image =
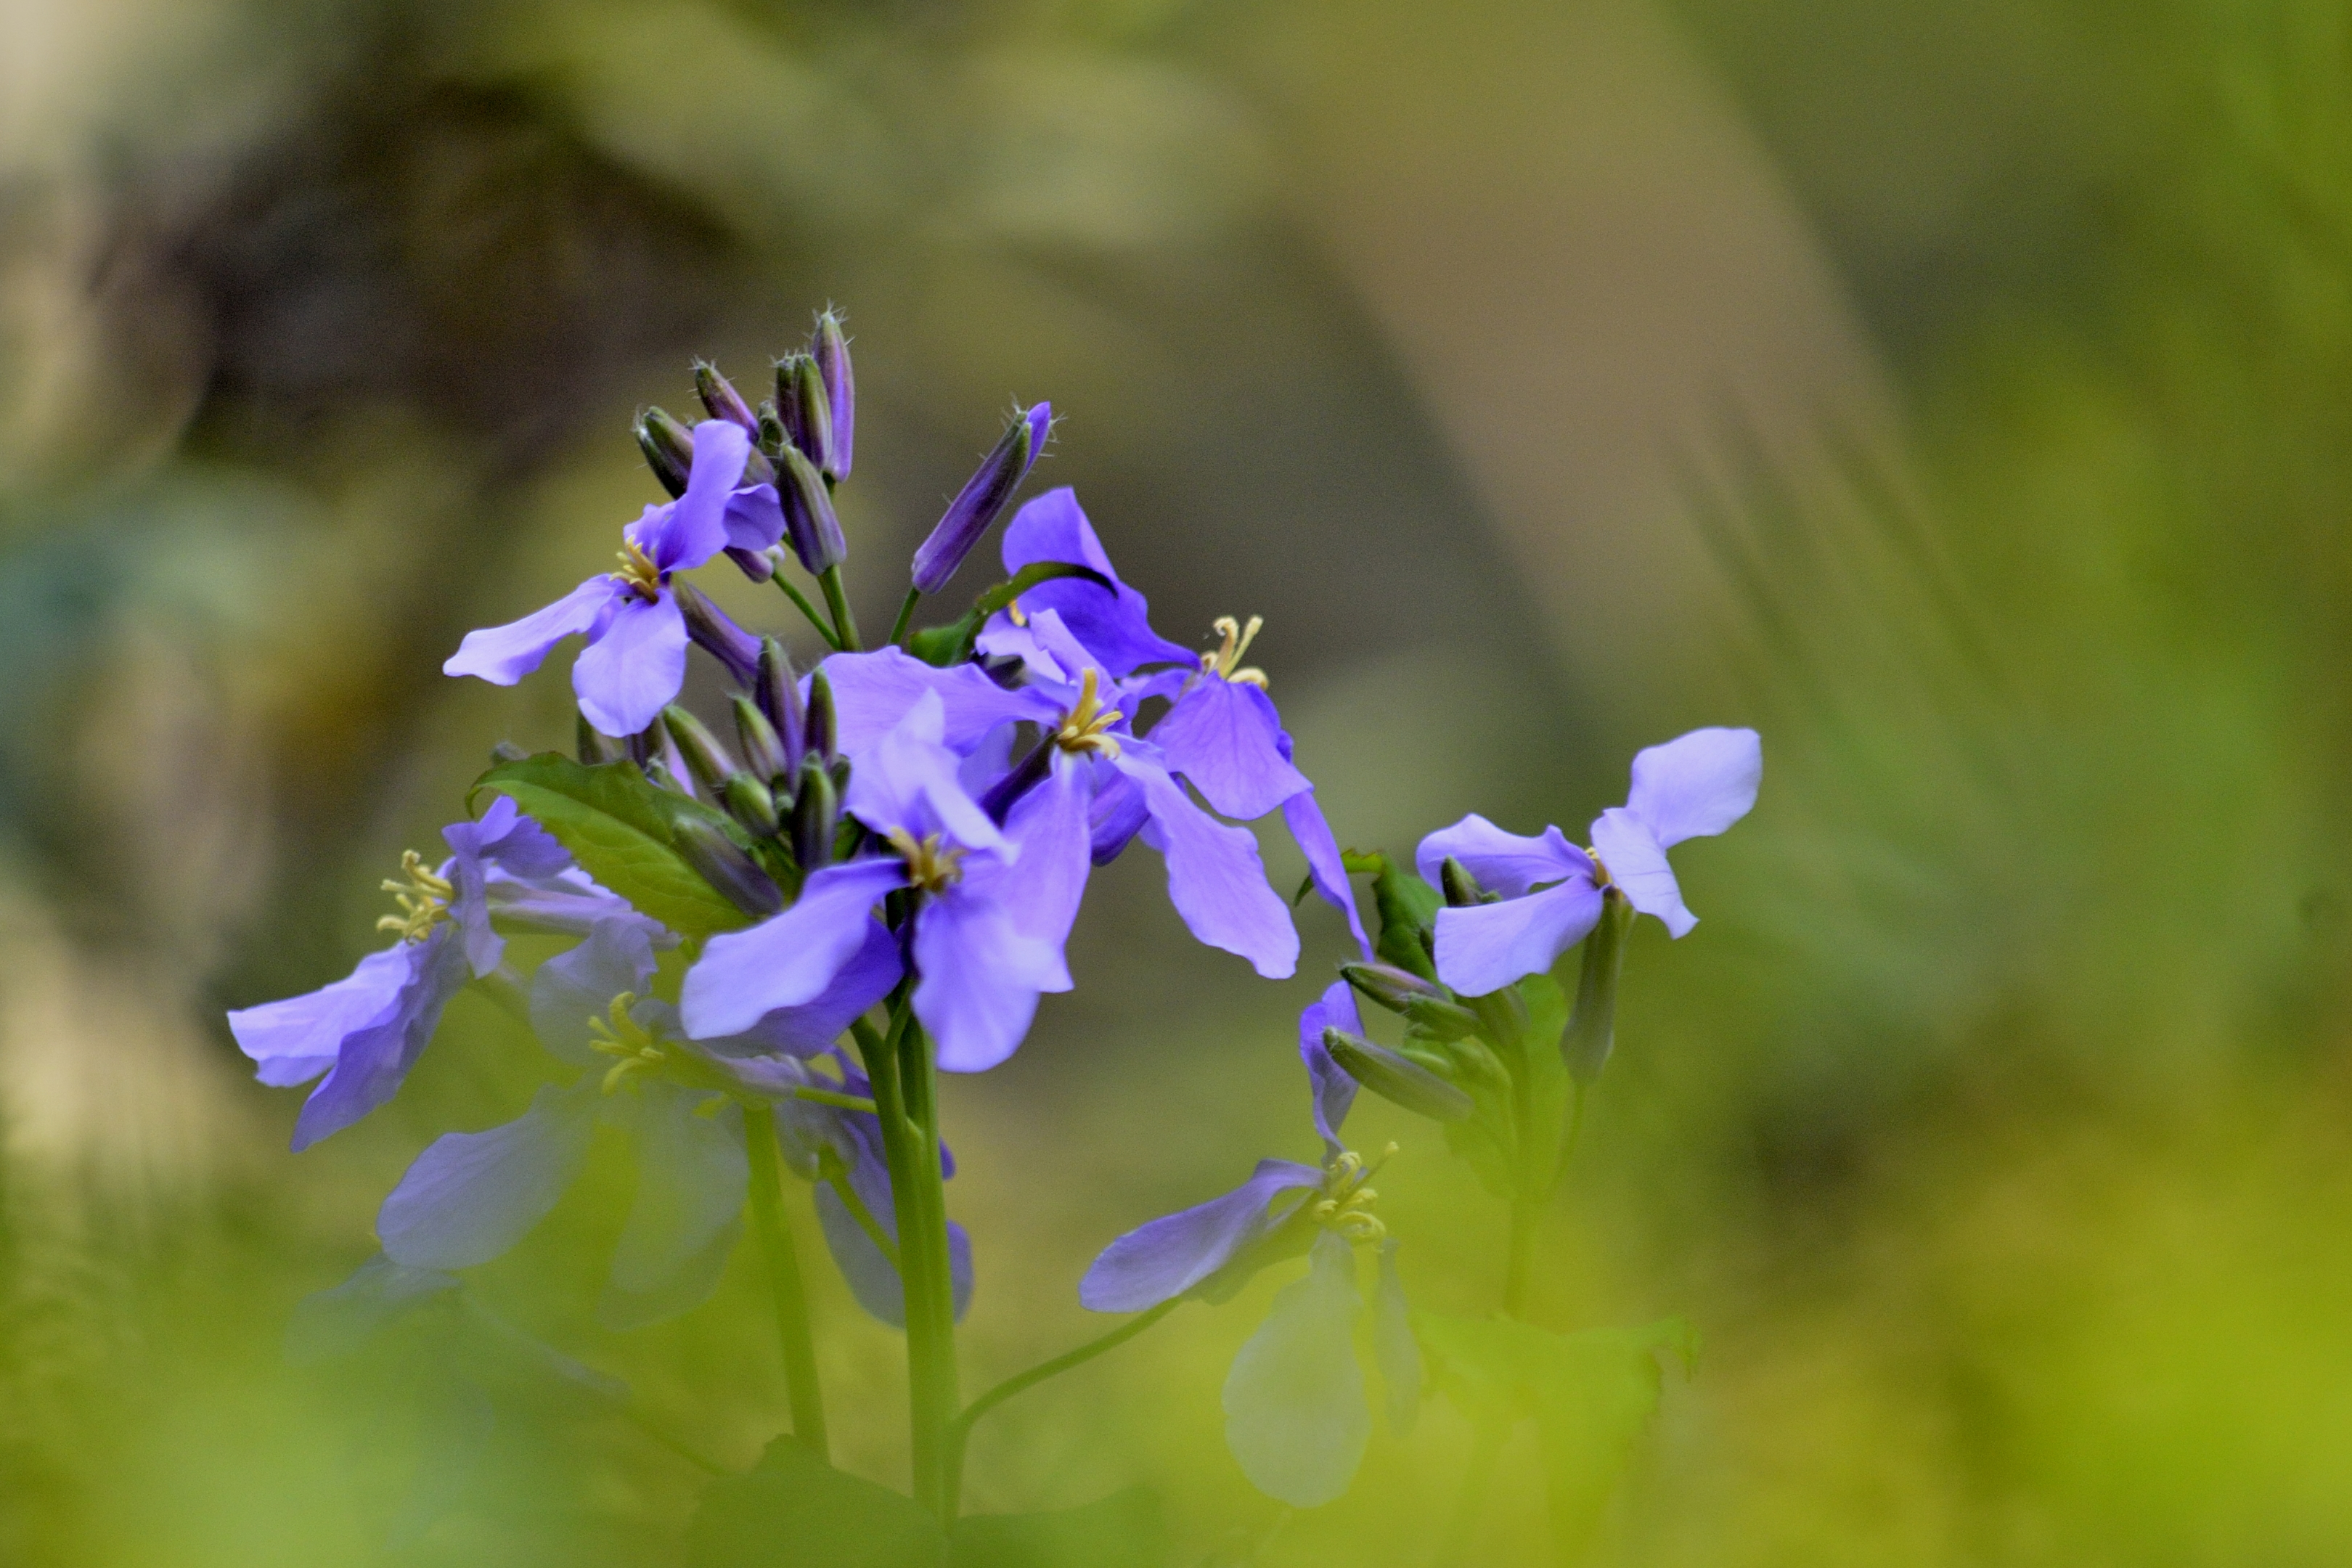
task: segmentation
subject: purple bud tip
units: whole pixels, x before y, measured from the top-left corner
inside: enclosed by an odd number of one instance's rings
[[[997,445],[950,505],[913,558],[913,587],[928,595],[941,589],[1009,502],[1034,460],[1050,429],[1051,405],[1043,402],[1016,416]]]
[[[697,394],[711,418],[724,420],[738,425],[756,438],[759,431],[758,419],[743,398],[712,363],[698,360],[693,367]]]

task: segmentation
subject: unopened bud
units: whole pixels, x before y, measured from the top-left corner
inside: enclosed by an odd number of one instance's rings
[[[694,379],[698,395],[710,417],[736,424],[756,438],[760,423],[750,406],[727,379],[709,362],[696,360],[694,367]]]
[[[673,500],[684,495],[693,458],[693,440],[688,429],[661,408],[650,406],[641,411],[633,428],[649,468]]]
[[[756,584],[765,584],[774,576],[775,563],[768,552],[730,545],[723,547],[724,552],[744,574],[749,580]]]
[[[1456,1038],[1472,1032],[1478,1026],[1475,1015],[1454,1000],[1446,989],[1396,966],[1379,963],[1350,963],[1340,965],[1341,975],[1359,992],[1376,1005],[1402,1015],[1438,1038]]]
[[[717,796],[728,777],[738,771],[732,760],[728,757],[715,736],[693,715],[674,703],[663,710],[663,721],[688,770],[702,793]]]
[[[1620,890],[1612,887],[1605,891],[1601,917],[1584,941],[1578,994],[1560,1047],[1566,1066],[1577,1083],[1589,1083],[1598,1076],[1613,1048],[1613,1023],[1625,942],[1634,910]]]
[[[834,437],[828,392],[821,371],[812,356],[803,354],[794,359],[793,393],[796,406],[787,421],[796,437],[794,444],[822,473],[833,473],[831,452]]]
[[[849,353],[839,318],[829,307],[818,319],[812,342],[813,356],[826,398],[831,430],[823,470],[836,480],[848,479],[852,466],[856,399],[854,375]]]
[[[792,807],[791,837],[795,858],[805,872],[812,873],[831,862],[840,797],[824,764],[813,754],[803,760]]]
[[[1050,426],[1051,405],[1041,403],[1015,416],[996,446],[949,506],[912,560],[913,587],[926,595],[940,591],[1010,501],[1043,447]]]
[[[755,702],[749,697],[739,692],[730,699],[740,748],[748,772],[767,784],[791,771],[780,736]]]
[[[782,826],[770,785],[748,773],[736,773],[724,781],[719,795],[732,817],[749,832],[760,837],[773,837],[779,834]]]
[[[754,860],[715,826],[697,816],[680,814],[672,825],[673,841],[679,854],[717,890],[747,914],[762,920],[778,912],[785,906],[782,893]]]
[[[1336,1028],[1326,1027],[1322,1044],[1339,1065],[1363,1087],[1409,1110],[1442,1121],[1465,1121],[1475,1113],[1475,1103],[1466,1092],[1421,1064],[1393,1051]]]
[[[629,757],[629,751],[626,742],[598,731],[583,714],[578,716],[576,742],[578,757],[583,764],[592,766]]]
[[[669,588],[680,609],[691,639],[716,658],[739,685],[749,686],[755,680],[761,644],[689,583],[674,579]]]
[[[803,567],[815,576],[845,560],[846,546],[829,492],[818,469],[796,446],[787,446],[779,453],[779,495],[784,515],[787,538]]]
[[[837,756],[837,728],[835,700],[829,679],[821,667],[812,674],[805,712],[803,734],[803,752],[818,755],[828,766]]]
[[[785,445],[789,443],[790,437],[774,402],[763,399],[758,410],[757,437],[760,449],[772,458]]]
[[[795,675],[786,649],[779,639],[770,636],[762,639],[752,696],[781,743],[783,762],[779,773],[788,774],[796,773],[804,746],[806,721]]]
[[[1448,905],[1456,908],[1474,907],[1488,901],[1486,894],[1471,872],[1455,858],[1446,857],[1441,866],[1440,889]]]

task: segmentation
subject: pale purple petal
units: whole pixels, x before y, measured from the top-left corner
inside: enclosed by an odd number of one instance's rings
[[[478,821],[455,824],[444,829],[444,838],[454,854],[462,858],[470,855],[485,865],[516,878],[533,879],[555,877],[572,867],[571,857],[560,843],[531,819],[522,814],[510,796],[497,795]]]
[[[1327,1230],[1314,1244],[1308,1275],[1277,1293],[1264,1324],[1237,1353],[1222,1392],[1228,1445],[1245,1475],[1263,1492],[1295,1508],[1313,1508],[1336,1500],[1347,1490],[1363,1458],[1372,1430],[1364,1378],[1354,1350],[1354,1325],[1364,1306],[1356,1283],[1353,1255],[1347,1242]]]
[[[1267,884],[1255,838],[1247,829],[1219,823],[1196,805],[1165,771],[1132,745],[1118,761],[1119,769],[1140,788],[1152,823],[1146,836],[1166,858],[1171,900],[1192,933],[1204,943],[1245,958],[1264,978],[1287,978],[1296,969],[1300,942],[1286,905]]]
[[[739,489],[730,496],[724,510],[724,527],[729,547],[758,552],[777,545],[783,535],[784,519],[777,489],[773,485],[763,483]]]
[[[594,727],[609,735],[635,735],[648,727],[663,707],[676,699],[683,685],[688,635],[683,616],[668,594],[650,602],[633,594],[621,605],[602,633],[576,659],[572,677],[582,711]]]
[[[898,1271],[853,1217],[829,1184],[820,1184],[814,1192],[814,1204],[828,1248],[862,1308],[891,1327],[904,1327],[904,1291]],[[893,1192],[881,1151],[879,1124],[871,1114],[825,1112],[833,1129],[829,1141],[847,1164],[847,1183],[881,1231],[895,1243],[898,1234]],[[953,1314],[961,1320],[971,1298],[974,1279],[971,1242],[962,1226],[950,1222],[948,1228]],[[870,1093],[870,1085],[853,1072],[844,1084],[848,1093]],[[943,1175],[952,1175],[952,1163],[942,1147]]]
[[[584,942],[541,963],[532,978],[529,1013],[535,1034],[551,1053],[580,1066],[596,1065],[600,1058],[591,1044],[597,1037],[589,1025],[606,1020],[613,999],[625,993],[646,996],[656,965],[651,942],[640,924],[615,918],[599,922]]]
[[[1137,1312],[1185,1294],[1243,1257],[1287,1219],[1296,1204],[1273,1206],[1286,1194],[1321,1186],[1322,1173],[1317,1168],[1288,1161],[1263,1160],[1243,1185],[1214,1200],[1153,1220],[1118,1238],[1095,1259],[1079,1285],[1080,1303],[1091,1311]]]
[[[1007,613],[1000,612],[988,618],[973,641],[976,652],[995,658],[1013,658],[1021,660],[1024,676],[1031,680],[1049,682],[1057,685],[1074,684],[1077,672],[1066,668],[1044,647],[1033,626],[1014,623]]]
[[[1112,674],[1124,676],[1139,665],[1156,663],[1197,664],[1190,650],[1158,636],[1150,626],[1148,604],[1141,594],[1121,583],[1070,489],[1063,486],[1024,504],[1006,529],[1002,555],[1008,575],[1034,562],[1052,561],[1088,566],[1115,584],[1110,592],[1082,578],[1052,579],[1024,594],[1019,602],[1025,614],[1056,610],[1081,642]]]
[[[1019,846],[1018,870],[999,881],[1017,931],[1060,950],[1066,942],[1077,913],[1091,868],[1089,822],[1092,773],[1087,760],[1056,751],[1045,779],[1016,802],[1006,820],[1005,835]]]
[[[1097,790],[1089,813],[1090,858],[1096,867],[1107,865],[1117,858],[1150,818],[1143,790],[1122,773],[1102,784]]]
[[[410,943],[404,943],[363,957],[350,975],[308,994],[228,1013],[227,1019],[239,1048],[257,1064],[257,1077],[262,1084],[283,1088],[305,1082],[333,1067],[346,1037],[383,1020],[393,1011],[414,975],[415,955]]]
[[[1343,912],[1362,956],[1369,962],[1375,952],[1360,914],[1352,885],[1339,846],[1311,789],[1289,797],[1282,803],[1285,823],[1306,859],[1315,889],[1321,898]]]
[[[444,662],[444,673],[450,676],[473,676],[499,685],[510,686],[538,668],[553,646],[569,636],[589,632],[617,595],[627,591],[609,574],[590,578],[555,603],[519,621],[467,633],[458,650]]]
[[[915,918],[914,957],[919,978],[912,997],[913,1010],[937,1043],[937,1065],[944,1071],[974,1072],[997,1065],[1015,1051],[1030,1025],[1041,992],[1068,990],[1071,983],[1057,948],[1019,932],[1006,910],[985,888],[967,880],[931,899]]]
[[[1387,1409],[1391,1430],[1401,1436],[1409,1433],[1415,1423],[1423,1393],[1423,1371],[1422,1358],[1410,1322],[1410,1309],[1394,1260],[1400,1244],[1392,1237],[1381,1246],[1374,1300],[1373,1350],[1387,1394]]]
[[[359,1120],[393,1097],[435,1032],[446,1005],[470,975],[461,943],[452,939],[454,928],[445,923],[421,942],[409,942],[393,951],[404,955],[410,970],[391,1007],[342,1038],[335,1065],[310,1096],[298,1118],[292,1146],[298,1152]]]
[[[545,1216],[575,1179],[587,1153],[594,1123],[596,1095],[593,1086],[542,1087],[524,1117],[478,1133],[446,1133],[421,1153],[382,1205],[376,1226],[386,1255],[398,1264],[414,1268],[451,1269],[476,1266],[504,1254]]]
[[[487,884],[486,896],[490,917],[508,930],[583,938],[603,920],[620,920],[639,927],[658,949],[677,946],[678,937],[653,920],[634,910],[624,901],[607,893],[584,891],[566,879],[524,883],[494,876]]]
[[[1464,995],[1485,995],[1500,990],[1527,976],[1548,972],[1559,954],[1583,938],[1599,920],[1602,897],[1589,878],[1580,877],[1545,890],[1496,903],[1440,910],[1435,927],[1435,963],[1441,981]]]
[[[1008,720],[1056,721],[1061,709],[1050,698],[1033,690],[1009,691],[994,683],[977,665],[963,664],[942,670],[892,647],[868,652],[832,654],[822,665],[836,698],[839,750],[856,760],[900,723],[926,692],[936,693],[942,702],[942,726],[937,741],[960,755],[972,751],[997,725]]]
[[[1423,840],[1416,852],[1416,870],[1432,887],[1440,886],[1440,868],[1444,858],[1455,858],[1488,890],[1514,899],[1536,887],[1591,874],[1590,861],[1583,852],[1569,843],[1557,826],[1547,826],[1541,836],[1524,837],[1506,832],[1475,812],[1451,826],[1431,834]]]
[[[1660,919],[1676,939],[1689,932],[1698,921],[1685,907],[1665,851],[1651,833],[1648,826],[1629,808],[1611,808],[1592,824],[1593,844],[1611,881],[1620,888],[1635,910]]]
[[[1761,781],[1760,739],[1753,729],[1715,727],[1696,730],[1668,742],[1643,750],[1633,760],[1627,808],[1646,825],[1662,850],[1692,837],[1720,835],[1751,810]]]
[[[1335,1156],[1345,1149],[1338,1134],[1356,1097],[1358,1082],[1336,1063],[1323,1043],[1323,1031],[1329,1026],[1360,1037],[1364,1031],[1351,986],[1345,980],[1333,983],[1318,1001],[1303,1010],[1299,1022],[1299,1049],[1309,1074],[1314,1121],[1326,1146],[1327,1158]]]
[[[696,1039],[743,1034],[773,1010],[814,1002],[866,944],[868,910],[887,893],[906,885],[905,864],[894,857],[857,860],[820,869],[809,878],[796,904],[751,929],[714,935],[685,978],[680,1006],[685,1028]]]
[[[1151,742],[1160,748],[1171,771],[1183,775],[1215,811],[1229,818],[1252,821],[1313,786],[1283,753],[1279,719],[1266,693],[1255,685],[1205,675],[1197,679],[1151,731]]]
[[[740,1107],[727,1102],[713,1115],[696,1114],[710,1096],[656,1080],[640,1085],[625,1112],[636,1157],[637,1184],[635,1200],[613,1257],[611,1279],[619,1291],[640,1296],[653,1295],[730,1227],[742,1211],[749,1186]]]
[[[881,922],[868,916],[864,941],[822,994],[814,1001],[768,1012],[742,1034],[695,1043],[719,1056],[736,1056],[758,1052],[780,1052],[802,1058],[817,1055],[833,1046],[854,1020],[885,998],[903,974],[898,941]]]
[[[937,692],[924,692],[893,730],[856,760],[842,807],[880,835],[902,828],[919,841],[937,832],[968,849],[990,851],[1010,858],[1016,851],[987,815],[964,790],[959,779],[960,757],[940,744],[945,708]]]
[[[730,542],[725,512],[742,475],[751,447],[750,434],[730,421],[712,419],[697,424],[692,432],[694,450],[685,493],[668,506],[655,509],[627,531],[665,576],[671,572],[699,566]],[[634,733],[640,726],[606,731],[616,734]]]

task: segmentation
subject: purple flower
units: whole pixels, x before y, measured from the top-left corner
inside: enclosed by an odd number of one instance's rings
[[[1052,562],[1083,565],[1101,574],[1113,585],[1108,590],[1082,578],[1057,578],[1039,584],[1022,595],[1013,607],[992,616],[975,645],[984,653],[1024,655],[1034,645],[1021,635],[1027,618],[1045,610],[1057,611],[1072,635],[1112,675],[1122,678],[1147,665],[1192,665],[1192,651],[1152,632],[1146,598],[1120,579],[1070,488],[1062,486],[1024,504],[1008,526],[1002,545],[1003,564],[1009,577],[1034,563]],[[1052,671],[1064,679],[1075,679],[1075,671]]]
[[[947,1070],[977,1072],[1005,1059],[1021,1043],[1041,993],[1070,987],[1058,941],[1044,940],[1037,882],[1013,870],[1020,848],[969,795],[958,776],[961,759],[942,743],[947,713],[937,691],[925,690],[892,731],[856,757],[843,805],[887,851],[825,868],[809,876],[797,903],[758,926],[713,937],[685,981],[681,1006],[688,1031],[698,1037],[735,1034],[773,1008],[799,1005],[823,994],[858,948],[863,917],[885,895],[906,889],[918,894],[908,946],[916,974],[913,1011],[937,1042],[939,1065]]]
[[[1666,858],[1666,849],[1688,838],[1721,834],[1753,806],[1761,774],[1760,740],[1752,729],[1705,728],[1636,754],[1628,803],[1606,811],[1591,824],[1591,854],[1570,844],[1556,826],[1538,837],[1512,836],[1476,814],[1423,838],[1415,859],[1422,877],[1435,884],[1445,858],[1455,859],[1501,901],[1439,911],[1435,931],[1435,960],[1440,980],[1465,995],[1484,995],[1550,968],[1560,953],[1582,939],[1600,918],[1605,889],[1615,888],[1637,911],[1656,916],[1677,939],[1695,926]]]
[[[1309,1075],[1314,1119],[1326,1150],[1320,1168],[1276,1159],[1262,1160],[1246,1183],[1223,1196],[1149,1223],[1115,1241],[1097,1258],[1079,1286],[1082,1305],[1101,1311],[1139,1311],[1189,1295],[1214,1304],[1229,1299],[1262,1268],[1306,1252],[1309,1272],[1277,1294],[1265,1321],[1238,1352],[1223,1390],[1228,1446],[1255,1486],[1293,1507],[1314,1507],[1342,1495],[1360,1465],[1372,1427],[1364,1379],[1354,1347],[1354,1324],[1366,1307],[1358,1284],[1355,1247],[1379,1247],[1373,1343],[1396,1427],[1408,1426],[1420,1397],[1421,1366],[1394,1262],[1395,1244],[1371,1209],[1370,1168],[1337,1138],[1355,1089],[1321,1045],[1325,1027],[1361,1030],[1351,992],[1340,982],[1303,1012],[1299,1026],[1300,1051]]]
[[[289,1088],[325,1074],[299,1117],[292,1146],[298,1151],[352,1123],[391,1099],[433,1034],[447,1000],[470,978],[489,973],[499,965],[505,945],[492,921],[543,931],[583,932],[596,920],[616,913],[658,930],[578,875],[560,846],[501,796],[478,822],[456,823],[443,831],[453,857],[431,869],[412,850],[404,858],[404,881],[386,881],[403,910],[378,922],[403,938],[394,947],[364,957],[350,976],[310,994],[228,1014],[231,1030],[264,1084]]]
[[[573,666],[573,682],[583,712],[604,733],[624,737],[643,731],[683,686],[688,626],[669,585],[673,574],[701,565],[726,546],[756,551],[776,543],[783,521],[772,485],[739,486],[751,446],[744,430],[728,420],[709,420],[693,428],[694,461],[685,493],[673,502],[649,508],[625,530],[621,570],[591,578],[549,607],[512,624],[470,632],[443,668],[449,676],[473,675],[499,685],[512,685],[539,666],[555,644],[574,634],[585,634],[589,644]]]
[[[749,1186],[742,1117],[774,1114],[786,1148],[811,1174],[819,1163],[818,1146],[854,1150],[861,1130],[834,1124],[872,1116],[797,1100],[802,1088],[866,1096],[863,1079],[816,1071],[846,1024],[887,994],[900,975],[896,944],[878,922],[866,921],[863,940],[829,992],[801,1007],[769,1014],[740,1035],[708,1041],[687,1040],[672,1005],[646,995],[656,969],[653,950],[642,928],[619,920],[600,924],[585,943],[541,965],[531,988],[531,1018],[543,1044],[563,1061],[593,1069],[568,1087],[543,1087],[521,1119],[478,1133],[448,1133],[425,1149],[384,1203],[377,1225],[387,1258],[405,1269],[451,1270],[483,1264],[510,1249],[546,1215],[579,1174],[598,1121],[619,1125],[635,1147],[639,1189],[615,1249],[600,1314],[611,1327],[633,1327],[683,1312],[708,1298],[739,1235]],[[855,1288],[882,1255],[859,1235],[865,1249],[835,1247]],[[842,1156],[856,1181],[855,1155]]]

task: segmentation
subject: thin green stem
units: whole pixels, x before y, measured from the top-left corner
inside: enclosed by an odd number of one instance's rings
[[[780,1158],[773,1116],[764,1106],[745,1108],[745,1127],[751,1205],[765,1257],[782,1354],[789,1403],[795,1438],[823,1460],[829,1458],[829,1439],[804,1293],[792,1235],[782,1208]]]
[[[1181,1296],[1147,1310],[1095,1339],[995,1385],[965,1407],[950,1425],[951,1447],[950,1460],[951,1485],[960,1485],[962,1457],[971,1428],[994,1407],[1042,1383],[1078,1366],[1122,1344],[1156,1324],[1182,1303]]]
[[[939,1467],[931,1504],[943,1521],[955,1517],[958,1489],[950,1457],[950,1428],[961,1405],[956,1359],[952,1277],[949,1250],[939,1123],[936,1068],[927,1033],[910,1014],[902,1017],[898,1034],[900,1092],[907,1118],[916,1133],[908,1185],[916,1201],[914,1228],[900,1223],[902,1270],[910,1283],[908,1304],[910,1361],[925,1369],[919,1412]]]
[[[875,1245],[895,1271],[899,1266],[899,1254],[896,1242],[882,1227],[848,1180],[847,1171],[837,1159],[827,1157],[823,1176],[853,1220]]]
[[[772,579],[778,588],[797,607],[815,628],[829,647],[839,652],[842,647],[839,637],[813,604],[778,570]]]
[[[854,616],[847,604],[840,569],[838,563],[828,567],[819,574],[819,583],[836,633],[834,644],[837,648],[854,652],[861,650],[862,647]]]
[[[793,1090],[793,1097],[807,1101],[849,1110],[877,1113],[877,1106],[874,1100],[827,1089],[803,1087]]]
[[[888,640],[893,645],[904,647],[915,611],[923,595],[919,589],[910,588],[898,612]]]

